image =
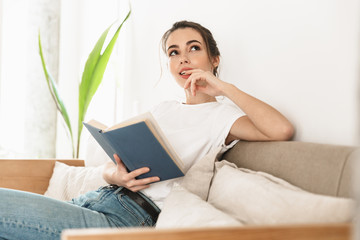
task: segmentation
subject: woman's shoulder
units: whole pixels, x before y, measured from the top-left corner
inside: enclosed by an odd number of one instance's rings
[[[224,101],[217,101],[217,104],[213,107],[219,110],[220,111],[239,111],[240,109],[234,104],[230,102]]]
[[[234,116],[240,117],[246,114],[238,107],[234,104],[227,102],[217,102],[219,103],[215,106],[216,110],[214,112],[216,111],[217,113],[217,118],[231,118]]]

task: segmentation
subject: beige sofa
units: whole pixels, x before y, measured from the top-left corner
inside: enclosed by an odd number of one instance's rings
[[[360,160],[360,148],[349,146],[319,144],[304,142],[239,142],[231,150],[224,154],[223,158],[234,163],[238,166],[258,171],[262,171],[283,179],[294,185],[311,192],[325,195],[343,197],[353,197],[353,190],[352,183],[354,176],[353,167],[355,162]],[[228,240],[233,239],[320,239],[352,239],[352,223],[342,223],[340,224],[313,224],[270,226],[232,227],[180,229],[97,229],[65,230],[62,239],[72,240],[79,239],[119,239],[126,240],[143,239],[147,240],[154,239],[205,239],[209,240],[216,239]],[[60,161],[70,165],[81,166],[85,164],[83,160],[57,160],[53,159],[41,160],[10,160],[2,159],[0,163],[0,187],[4,187],[29,191],[42,194],[46,191],[55,161]]]

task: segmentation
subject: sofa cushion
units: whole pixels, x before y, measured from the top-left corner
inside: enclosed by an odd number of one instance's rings
[[[214,164],[220,152],[221,148],[216,148],[211,151],[205,156],[194,164],[185,175],[180,185],[174,185],[170,193],[165,200],[156,225],[157,228],[186,227],[201,227],[224,226],[241,226],[242,224],[229,215],[222,212],[214,207],[206,201],[211,183],[214,173]]]
[[[216,172],[210,189],[208,201],[217,208],[246,224],[252,225],[273,224],[327,223],[346,222],[351,221],[355,204],[353,200],[310,193],[292,185],[285,181],[263,172],[257,172],[246,169],[235,167],[237,166],[224,160],[216,163]]]
[[[63,163],[57,162],[56,161],[52,176],[50,180],[48,188],[44,195],[50,197],[60,200],[68,201],[80,195],[92,190],[97,190],[98,188],[107,184],[102,177],[103,166],[95,167],[79,167],[69,166]]]
[[[218,147],[213,149],[206,155],[201,159],[196,162],[188,171],[183,178],[181,185],[189,191],[198,196],[203,200],[207,200],[210,184],[214,174],[214,163],[218,158],[222,147]]]
[[[229,215],[224,213],[217,209],[207,202],[203,200],[198,196],[190,192],[181,186],[179,185],[175,185],[165,201],[157,222],[156,228],[191,227],[207,227],[230,226],[242,226],[242,224]]]
[[[348,178],[353,175],[350,171],[346,171],[352,169],[349,160],[358,147],[347,146],[294,141],[252,142],[240,141],[230,150],[224,154],[223,158],[235,163],[237,166],[248,169],[265,172],[285,180],[307,191],[314,193],[332,196],[345,197],[353,197],[351,194],[351,185]]]

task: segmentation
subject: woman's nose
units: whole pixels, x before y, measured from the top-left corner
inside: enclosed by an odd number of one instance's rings
[[[187,55],[188,54],[183,54],[182,56],[181,54],[180,63],[182,64],[186,63],[190,63],[190,61]]]

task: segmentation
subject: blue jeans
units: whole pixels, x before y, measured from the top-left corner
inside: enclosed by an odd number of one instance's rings
[[[0,239],[16,240],[23,239],[29,240],[34,239],[60,239],[62,230],[73,228],[94,228],[127,227],[154,226],[155,223],[147,212],[127,196],[121,193],[121,187],[117,189],[110,189],[103,187],[98,190],[89,192],[74,199],[68,202],[59,201],[41,195],[9,189],[0,189]],[[157,209],[156,205],[149,201]]]

